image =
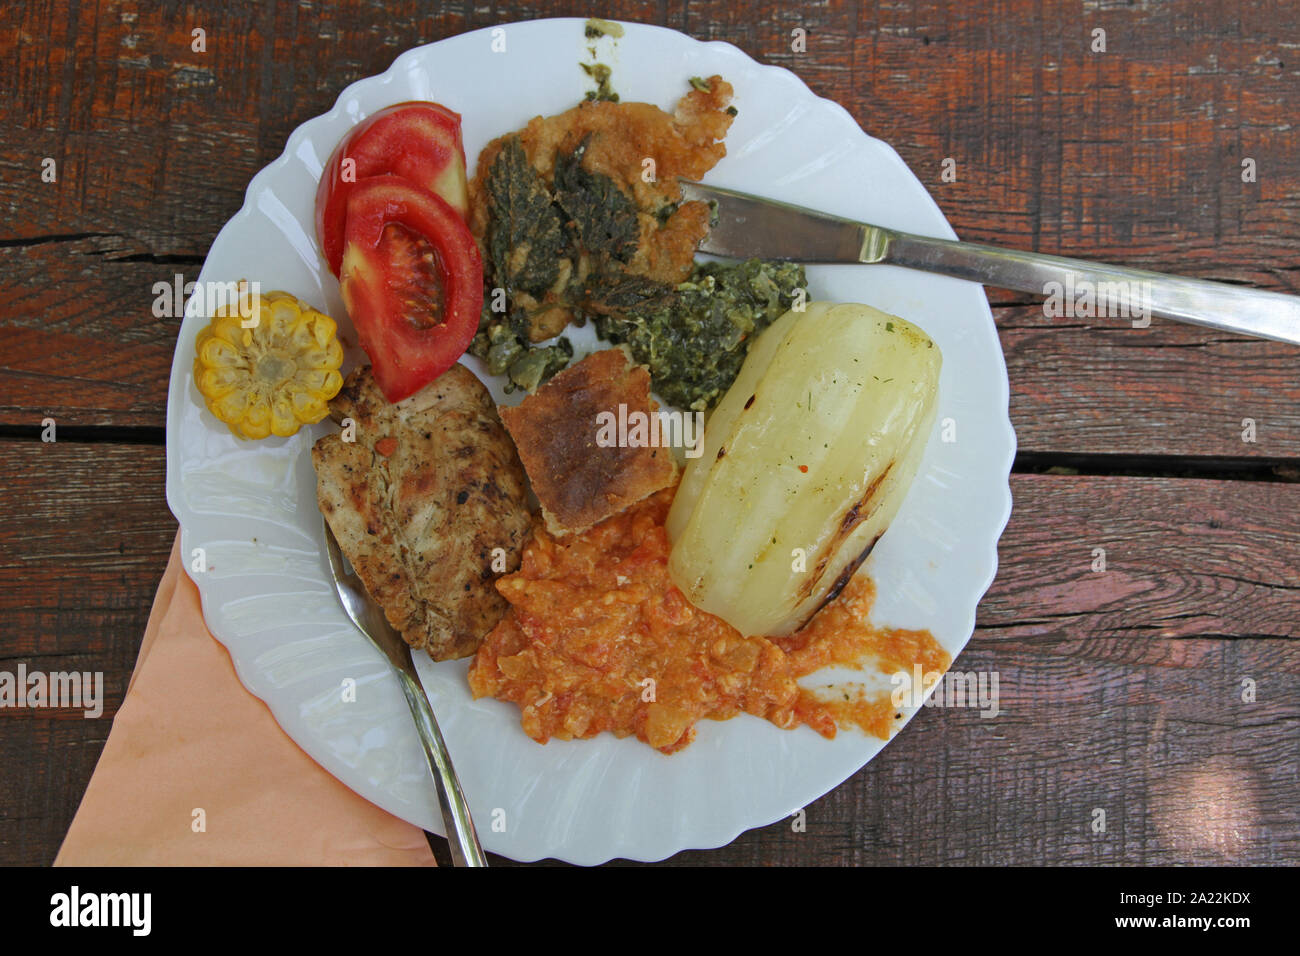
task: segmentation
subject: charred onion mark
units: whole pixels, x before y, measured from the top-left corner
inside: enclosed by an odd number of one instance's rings
[[[756,398],[756,394],[751,394],[751,395],[744,405],[744,409],[747,410],[751,407],[754,402]]]
[[[878,503],[874,500],[881,485],[897,462],[892,459],[866,490],[860,499],[847,509],[835,534],[820,553],[812,573],[804,577],[796,592],[796,605],[812,595],[830,562],[860,523],[876,510]],[[866,558],[864,552],[858,563]],[[857,564],[851,564],[852,569],[856,570]],[[840,591],[844,585],[838,584]]]
[[[861,565],[871,553],[884,532],[877,534],[859,555],[845,566],[832,585],[826,596],[818,606],[799,627],[806,625],[818,611],[827,604],[839,597],[842,592]]]
[[[720,446],[715,460],[720,460],[724,457],[725,453],[725,446]]]

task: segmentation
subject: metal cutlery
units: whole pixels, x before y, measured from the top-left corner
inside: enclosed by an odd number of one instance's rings
[[[409,645],[389,624],[381,608],[371,600],[360,579],[347,565],[328,523],[323,521],[326,547],[336,591],[347,614],[357,627],[386,657],[396,672],[412,714],[434,781],[454,866],[487,866],[468,807],[430,703],[416,673]]]
[[[1300,297],[1227,284],[984,245],[921,236],[860,222],[742,192],[681,180],[683,199],[708,201],[715,207],[715,221],[698,251],[731,258],[762,258],[814,263],[889,264],[1040,295],[1056,294],[1053,283],[1062,290],[1087,290],[1099,315],[1123,314],[1160,317],[1300,345]]]

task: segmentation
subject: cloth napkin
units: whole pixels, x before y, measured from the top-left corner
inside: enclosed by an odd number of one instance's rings
[[[227,651],[205,627],[196,586],[183,571],[178,534],[157,592],[133,675],[96,768],[54,865],[436,865],[423,832],[363,799],[323,770],[281,730],[266,705],[242,687]]]

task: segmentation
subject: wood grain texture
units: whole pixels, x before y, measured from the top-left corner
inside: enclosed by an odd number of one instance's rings
[[[44,865],[52,862],[100,755],[133,669],[151,606],[177,527],[162,500],[164,451],[162,447],[6,440],[0,444],[0,595],[0,616],[5,622],[4,650],[0,654],[0,670],[14,674],[20,661],[30,670],[103,672],[104,708],[99,719],[87,719],[77,710],[0,709],[0,856],[0,865]]]
[[[1293,862],[1300,858],[1300,824],[1293,799],[1300,692],[1300,486],[1271,483],[1016,474],[1011,481],[1016,507],[1000,548],[1002,571],[981,607],[975,634],[954,670],[998,672],[1001,715],[985,720],[971,709],[925,709],[873,764],[808,808],[806,833],[781,823],[745,835],[724,851],[680,853],[678,864],[1147,862]],[[108,693],[104,719],[92,722],[63,712],[0,711],[0,765],[26,767],[23,774],[0,774],[0,863],[48,863],[67,829],[125,687],[176,524],[156,500],[163,466],[159,447],[0,442],[0,481],[13,490],[0,511],[0,603],[12,637],[0,668],[103,669]],[[1208,837],[1192,825],[1206,805],[1221,806],[1225,786],[1241,797],[1222,809],[1250,808]],[[1094,807],[1107,809],[1107,834],[1089,829]],[[1091,571],[1095,546],[1107,547],[1107,571]],[[1257,702],[1241,702],[1241,680],[1257,681]]]
[[[1188,651],[1202,660],[1194,665],[1101,663],[1051,646],[1002,648],[977,631],[970,647],[953,665],[956,670],[999,674],[1001,713],[987,720],[968,707],[923,710],[882,754],[838,788],[806,808],[806,832],[795,832],[792,819],[744,835],[728,847],[728,864],[757,866],[797,863],[848,865],[1234,864],[1293,864],[1300,854],[1300,825],[1294,803],[1297,672],[1295,655],[1268,641],[1188,641]],[[715,865],[717,857],[705,850],[674,856],[673,863]],[[1260,683],[1256,703],[1242,703],[1240,679],[1252,675]],[[1105,810],[1105,832],[1092,831],[1097,809]]]
[[[172,286],[178,272],[190,280],[197,277],[197,267],[131,260],[132,245],[119,236],[107,234],[0,248],[0,301],[7,303],[0,324],[3,369],[0,373],[0,424],[34,425],[51,416],[59,426],[160,426],[164,422],[168,383],[180,317],[155,317],[153,286],[157,280]]]
[[[1300,279],[1300,152],[1292,119],[1300,110],[1300,27],[1284,2],[1135,5],[919,0],[905,3],[830,3],[812,6],[614,3],[609,16],[665,24],[701,38],[731,41],[761,61],[786,66],[901,152],[963,237],[1295,292]],[[153,282],[194,276],[217,230],[238,208],[250,176],[277,156],[293,127],[329,108],[344,85],[382,70],[407,47],[508,20],[586,13],[575,4],[429,5],[403,0],[377,8],[309,3],[133,6],[52,2],[8,6],[0,19],[0,122],[14,132],[0,139],[0,424],[32,424],[49,414],[87,424],[161,426],[177,322],[151,315]],[[1300,458],[1300,350],[1157,321],[1150,330],[1131,329],[1124,319],[1048,319],[1022,295],[990,289],[1010,372],[1013,418],[1026,451]],[[58,162],[58,182],[40,182],[40,162],[47,155]],[[1257,421],[1259,441],[1240,441],[1243,418]],[[78,357],[92,348],[102,357],[96,369],[79,368]],[[1257,182],[1242,183],[1241,159],[1256,161]],[[1095,28],[1106,29],[1106,53],[1091,52]],[[793,29],[806,30],[806,51],[791,50]],[[193,51],[192,29],[205,29],[205,52]],[[945,157],[956,161],[956,181],[940,177]]]
[[[1011,385],[1010,411],[1021,450],[1055,453],[1218,456],[1228,458],[1300,459],[1300,348],[1254,338],[1231,335],[1155,319],[1149,328],[1135,328],[1125,319],[1051,319],[1037,305],[995,309]]]
[[[1183,637],[1300,638],[1300,485],[1264,482],[1127,478],[1109,478],[1103,483],[1045,475],[1018,475],[1013,478],[1014,511],[1001,548],[999,576],[980,607],[978,626],[996,630],[997,641],[1074,643],[1122,655],[1118,662],[1158,664],[1167,655],[1179,655]],[[1096,571],[1098,549],[1104,549],[1105,571]]]
[[[86,670],[91,662],[106,663],[116,670],[133,665],[153,596],[175,536],[176,524],[163,499],[165,453],[162,447],[110,444],[0,440],[0,486],[6,490],[0,502],[0,612],[7,625],[5,657],[50,656],[68,658],[68,666]]]
[[[195,277],[217,231],[240,206],[249,178],[278,155],[293,128],[328,109],[347,83],[382,72],[403,49],[473,29],[542,16],[588,16],[590,8],[547,0],[502,4],[260,2],[132,4],[126,0],[34,0],[0,7],[0,427],[35,426],[48,414],[81,442],[0,441],[0,610],[8,627],[0,667],[104,670],[108,701],[100,721],[61,711],[0,711],[0,865],[50,862],[74,813],[121,699],[176,528],[163,499],[163,448],[113,443],[123,435],[150,442],[162,424],[178,319],[152,315],[154,282]],[[683,852],[671,862],[688,865],[941,863],[1298,863],[1300,592],[1300,483],[1020,473],[1011,479],[1016,509],[1000,546],[1000,573],[980,608],[976,633],[954,669],[999,674],[1002,714],[986,720],[969,708],[927,709],[867,768],[808,808],[805,833],[784,822],[745,834],[724,850]],[[793,70],[818,94],[841,102],[868,132],[892,144],[929,190],[962,238],[1300,292],[1300,25],[1288,0],[1123,3],[1035,0],[711,4],[665,0],[609,3],[602,15],[669,26]],[[1300,460],[1300,351],[1161,321],[1137,330],[1124,319],[1049,319],[1032,296],[989,289],[1011,380],[1011,412],[1022,451],[1042,455],[1156,455],[1170,473],[1200,458]],[[44,158],[56,160],[57,182],[40,181]],[[1242,181],[1242,159],[1254,159],[1258,181]],[[1107,571],[1093,572],[1094,548],[1106,548]],[[1242,442],[1243,418],[1256,421],[1256,442]],[[1106,30],[1106,52],[1091,51],[1094,29]],[[793,29],[806,30],[806,50],[791,50]],[[1106,811],[1106,832],[1092,832],[1095,810]],[[1242,700],[1244,679],[1256,681],[1256,701]],[[955,181],[940,176],[946,158],[955,161]]]
[[[986,720],[971,708],[929,708],[920,713],[880,756],[846,783],[806,808],[806,832],[795,832],[792,819],[744,835],[728,847],[729,863],[774,866],[789,861],[842,865],[1293,864],[1300,856],[1300,812],[1294,800],[1300,715],[1300,488],[1289,484],[1018,475],[1011,479],[1016,506],[1000,547],[1002,571],[981,606],[974,635],[952,670],[998,675],[1000,713]],[[713,865],[710,852],[689,852],[673,857],[674,864]],[[1107,571],[1092,572],[1093,546],[1107,547]],[[1097,809],[1105,810],[1105,832],[1092,830]],[[1247,679],[1255,683],[1255,700],[1242,700]]]

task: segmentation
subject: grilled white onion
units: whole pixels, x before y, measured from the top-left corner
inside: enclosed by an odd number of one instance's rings
[[[865,305],[818,302],[785,314],[756,340],[737,378],[707,423],[702,456],[689,460],[666,524],[672,544],[669,567],[673,580],[693,604],[720,617],[746,635],[784,635],[798,629],[844,586],[895,516],[914,477],[934,423],[941,352],[917,326]]]

